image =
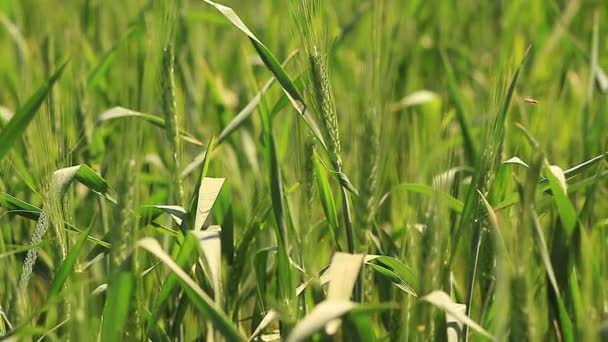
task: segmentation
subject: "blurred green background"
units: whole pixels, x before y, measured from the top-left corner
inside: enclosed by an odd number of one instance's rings
[[[477,174],[486,181],[481,190],[496,210],[512,266],[505,276],[524,280],[526,337],[555,340],[557,313],[569,313],[575,337],[595,341],[601,323],[608,319],[607,211],[608,186],[602,154],[608,149],[608,3],[603,0],[534,0],[486,1],[322,0],[323,20],[314,23],[327,36],[329,73],[341,138],[343,171],[362,195],[350,197],[359,253],[388,255],[399,260],[418,273],[418,295],[441,289],[463,304],[475,249],[473,223],[462,224],[452,206],[465,206]],[[176,175],[200,155],[212,136],[218,136],[260,91],[272,75],[249,40],[218,11],[202,1],[0,0],[0,129],[63,61],[70,61],[31,124],[0,165],[0,190],[41,208],[45,204],[53,170],[85,163],[101,174],[118,193],[118,206],[100,201],[81,185],[68,192],[60,216],[76,228],[93,225],[92,236],[117,244],[116,264],[130,258],[136,240],[146,236],[158,237],[166,251],[176,253],[176,241],[137,220],[138,209],[147,204],[179,204],[186,207],[196,185],[200,162],[183,180],[184,198],[176,196]],[[282,176],[291,258],[301,267],[296,280],[312,279],[326,266],[336,249],[328,232],[326,211],[307,161],[312,158],[309,132],[276,83],[263,96],[257,110],[212,153],[208,176],[228,178],[229,195],[222,195],[212,214],[213,223],[232,227],[231,240],[222,241],[235,248],[244,235],[248,240],[242,273],[234,278],[234,259],[224,256],[224,289],[239,289],[238,293],[226,293],[225,311],[248,336],[270,307],[281,307],[287,331],[308,312],[293,302],[288,310],[275,293],[275,279],[256,276],[252,260],[263,249],[277,245],[270,197],[273,181],[266,154],[267,136],[259,111],[272,114],[278,161]],[[42,246],[25,309],[17,304],[17,283],[27,247],[36,223],[13,215],[1,215],[0,222],[0,307],[24,334],[39,336],[69,316],[77,319],[47,336],[57,341],[69,336],[82,341],[99,328],[104,297],[87,298],[90,292],[112,278],[105,259],[71,277],[65,299],[69,306],[51,310],[45,320],[31,318],[36,307],[43,304],[56,267],[63,261],[51,228]],[[310,100],[306,55],[292,0],[225,1],[280,61],[297,52],[285,69]],[[434,314],[421,309],[414,298],[370,277],[366,297],[370,303],[393,302],[400,308],[373,317],[373,330],[378,338],[430,340],[439,336]],[[561,212],[535,187],[542,174],[499,163],[482,172],[482,162],[488,148],[500,162],[516,156],[531,165],[543,158],[564,170],[593,159],[592,166],[568,181],[570,200],[577,215],[575,240],[560,246]],[[178,169],[172,169],[172,149],[166,131],[136,118],[99,121],[101,113],[118,106],[163,117],[162,52],[167,43],[173,46],[177,125],[191,138],[178,146]],[[500,320],[514,322],[509,302],[500,302],[500,260],[496,266],[494,236],[480,252],[487,265],[480,271],[497,288],[474,296],[471,317],[501,339]],[[142,339],[147,310],[167,272],[156,269],[137,285],[126,337]],[[565,312],[556,309],[540,248],[525,209],[537,210],[565,303]],[[500,136],[492,129],[512,76],[528,49]],[[189,340],[205,335],[206,326],[187,327],[201,317],[189,306],[179,337]],[[503,210],[499,205],[528,191],[539,201]],[[151,258],[135,251],[133,275],[153,265]],[[337,211],[343,212],[338,182],[329,171]],[[167,328],[179,307],[171,304],[160,325]],[[252,285],[267,280],[268,294],[255,294]],[[457,203],[433,196],[433,187],[451,195]],[[96,245],[86,245],[81,262],[89,262]],[[312,292],[302,305],[313,307],[320,295]],[[457,226],[464,226],[463,243],[455,244]],[[463,115],[470,126],[470,142],[463,133]],[[424,185],[432,190],[413,189],[399,184]],[[68,252],[78,237],[68,234]],[[493,224],[482,217],[484,228]],[[478,156],[470,155],[469,142]],[[476,214],[486,210],[478,203]],[[527,133],[539,144],[530,144]],[[346,240],[343,229],[337,239]]]

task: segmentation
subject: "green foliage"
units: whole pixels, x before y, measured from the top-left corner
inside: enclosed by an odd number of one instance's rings
[[[510,1],[298,0],[218,1],[206,0],[63,1],[60,16],[53,1],[0,1],[0,340],[208,341],[459,341],[597,341],[605,338],[608,325],[608,121],[605,114],[608,107],[608,7],[601,1],[514,0]]]
[[[32,96],[21,106],[19,108],[0,132],[0,160],[2,160],[15,143],[22,135],[32,120],[34,119],[35,115],[54,85],[60,77],[67,64],[67,60],[56,70],[48,80],[44,82]]]

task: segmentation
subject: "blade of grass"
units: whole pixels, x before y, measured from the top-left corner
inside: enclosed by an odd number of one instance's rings
[[[126,323],[129,319],[129,314],[133,292],[135,279],[132,273],[126,270],[119,270],[113,277],[109,285],[107,298],[103,313],[103,319],[101,327],[101,342],[109,342],[123,340]]]
[[[388,268],[394,272],[410,286],[418,284],[418,277],[411,268],[407,266],[397,259],[393,257],[388,256],[376,255],[367,255],[365,258],[365,262],[370,265],[373,261],[382,265]]]
[[[567,195],[566,180],[565,175],[559,167],[549,165],[545,160],[545,168],[548,180],[549,180],[549,186],[553,194],[554,198],[561,220],[563,224],[563,228],[566,234],[566,240],[569,240],[577,223],[578,215],[574,206]]]
[[[116,193],[109,185],[106,180],[97,173],[86,164],[83,164],[76,166],[78,168],[74,178],[94,192],[102,196],[112,203],[117,204]]]
[[[397,288],[406,293],[415,297],[418,297],[418,279],[415,273],[411,269],[401,262],[393,257],[377,255],[367,255],[364,262],[376,272],[390,279]]]
[[[70,249],[70,251],[66,258],[59,267],[55,273],[50,288],[47,301],[51,301],[59,295],[67,279],[73,271],[83,246],[93,227],[93,220],[90,226],[86,230],[81,233],[81,237],[77,241]]]
[[[440,191],[430,186],[424,184],[414,183],[402,183],[392,188],[391,191],[383,196],[380,202],[381,203],[391,194],[402,190],[417,193],[431,197],[432,196],[438,196],[442,199],[445,200],[450,209],[454,210],[457,213],[462,213],[464,207],[464,203],[458,199],[449,194],[445,192]]]
[[[301,320],[298,323],[286,339],[287,342],[307,341],[312,336],[323,328],[329,322],[335,319],[340,318],[349,313],[357,314],[361,314],[394,308],[395,307],[391,304],[364,305],[342,300],[325,300],[317,305],[312,311]]]
[[[547,276],[555,297],[557,304],[558,318],[559,316],[561,335],[564,341],[569,342],[575,341],[573,326],[565,305],[562,295],[560,293],[557,280],[555,274],[551,261],[550,255],[544,237],[540,221],[536,212],[530,212],[535,230],[535,240],[539,250]]]
[[[294,288],[292,282],[291,267],[288,252],[289,248],[288,245],[287,224],[285,212],[285,206],[283,196],[284,192],[282,175],[280,167],[280,163],[273,131],[272,119],[269,115],[264,101],[260,108],[260,112],[262,121],[264,142],[264,157],[267,165],[268,179],[270,186],[270,190],[272,205],[275,221],[275,233],[278,245],[277,254],[277,272],[279,297],[285,303],[289,303],[294,296]]]
[[[219,146],[224,142],[239,128],[244,124],[249,117],[254,113],[266,91],[267,91],[275,78],[273,76],[267,83],[250,101],[225,127],[220,134],[217,144],[212,146],[214,149]],[[206,156],[211,151],[205,151],[195,157],[193,161],[186,166],[180,175],[182,178],[188,175],[192,172],[205,160]],[[271,113],[273,117],[285,106],[289,103],[288,97],[284,94],[277,102]],[[287,65],[290,60],[298,51],[293,51],[283,63],[283,65]],[[302,85],[302,82],[296,82],[296,85],[299,89]]]
[[[196,284],[194,280],[190,277],[172,260],[170,256],[166,254],[158,242],[151,238],[144,238],[137,243],[138,246],[146,250],[155,256],[167,266],[178,276],[185,291],[192,303],[204,316],[208,317],[210,321],[227,340],[234,341],[247,341],[240,333],[238,329],[214,303],[212,299]]]
[[[360,341],[373,342],[377,340],[372,322],[372,317],[365,313],[359,314],[348,313],[344,318],[344,326],[343,331],[345,340],[356,341]]]
[[[22,216],[31,220],[37,221],[40,215],[41,209],[28,203],[3,192],[0,192],[0,207],[4,207],[10,212]]]
[[[211,158],[211,152],[215,145],[215,136],[212,136],[207,145],[202,162],[202,166],[195,185],[194,190],[191,196],[188,209],[187,222],[187,227],[194,227],[198,206],[199,196],[201,189],[201,185],[207,174]]]
[[[167,276],[152,307],[150,318],[148,321],[148,335],[156,328],[156,324],[159,318],[161,313],[166,305],[169,298],[175,291],[179,281],[178,276],[174,273],[167,274]],[[185,234],[183,242],[179,250],[175,264],[181,269],[189,269],[195,263],[197,254],[198,239],[193,234]]]
[[[270,309],[266,314],[262,320],[256,328],[248,340],[249,341],[251,341],[261,334],[263,330],[267,327],[274,321],[279,318],[279,315],[277,311]]]
[[[0,161],[5,157],[8,152],[13,146],[16,141],[20,138],[31,121],[56,82],[60,77],[68,62],[66,61],[57,68],[50,78],[41,85],[38,89],[15,113],[0,133]]]
[[[123,107],[118,106],[109,109],[101,114],[97,119],[97,125],[110,121],[118,119],[131,118],[138,118],[159,128],[166,129],[166,124],[165,119],[155,115],[139,112]],[[193,135],[182,129],[179,129],[179,135],[181,139],[194,145],[203,146],[203,143],[194,137]]]
[[[241,126],[253,113],[259,104],[263,95],[268,91],[276,79],[275,77],[271,77],[271,78],[254,97],[230,122],[222,131],[218,137],[217,145],[219,145]],[[298,53],[300,51],[296,50],[289,55],[282,64],[283,67],[287,65]]]
[[[116,44],[109,49],[103,56],[101,59],[88,75],[86,84],[89,91],[95,88],[107,73],[114,60],[120,46],[132,36],[137,33],[141,31],[138,27],[132,26],[123,35]]]
[[[156,209],[159,211],[146,210],[146,213],[143,215],[147,215],[146,221],[150,221],[153,217],[155,218],[159,216],[163,213],[168,214],[177,225],[181,227],[182,223],[186,218],[187,213],[183,207],[174,205],[149,205],[142,207],[142,209],[147,208],[151,208]]]
[[[218,197],[226,178],[213,178],[205,177],[202,181],[198,193],[198,197],[196,209],[194,225],[191,229],[196,230],[202,230],[205,222],[210,213],[212,208]]]
[[[458,304],[454,303],[449,296],[445,292],[441,291],[434,291],[429,294],[421,298],[421,300],[425,301],[440,309],[444,311],[450,315],[456,320],[464,324],[472,329],[481,335],[488,338],[493,339],[492,335],[462,311],[459,308]]]
[[[465,146],[466,158],[470,165],[475,165],[477,161],[477,154],[473,136],[471,126],[464,107],[453,69],[445,52],[446,51],[440,50],[442,61],[446,70],[446,75],[448,82],[448,88],[451,99],[455,106],[457,119],[461,129]]]
[[[316,151],[313,152],[314,166],[314,171],[317,181],[321,203],[326,218],[329,225],[330,231],[338,250],[342,250],[339,240],[339,229],[338,216],[332,192],[327,175],[326,171],[321,162],[320,157]]]
[[[352,296],[353,292],[363,261],[363,255],[359,254],[353,254],[338,252],[333,255],[331,263],[327,273],[329,278],[329,285],[328,289],[327,300],[339,300],[348,301]],[[341,324],[341,320],[331,320],[326,326],[325,330],[328,335],[332,335],[336,333]]]
[[[295,109],[299,112],[314,135],[314,136],[326,150],[326,145],[318,125],[308,110],[301,94],[284,69],[279,63],[277,59],[265,45],[254,35],[233,10],[232,8],[219,4],[209,0],[202,0],[206,3],[214,7],[224,15],[234,26],[247,35],[264,63],[268,68],[272,72],[290,100]]]
[[[199,244],[199,251],[202,255],[206,263],[215,295],[215,300],[220,306],[221,294],[221,242],[220,237],[221,227],[217,226],[212,226],[204,231],[197,231],[191,232],[198,238]]]

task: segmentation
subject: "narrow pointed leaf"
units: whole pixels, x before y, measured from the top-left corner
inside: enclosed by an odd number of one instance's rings
[[[222,143],[226,139],[244,123],[253,113],[259,104],[263,95],[268,91],[276,79],[275,77],[272,77],[252,99],[230,122],[222,131],[218,137],[217,145]],[[285,60],[281,66],[286,66],[291,60],[298,52],[297,50],[289,55]]]
[[[427,196],[439,196],[443,200],[445,200],[449,208],[453,210],[457,213],[462,213],[464,207],[464,203],[460,200],[456,198],[445,192],[437,190],[430,186],[423,184],[406,183],[402,183],[394,187],[391,191],[391,193],[397,191],[407,191],[421,194]]]
[[[181,269],[161,247],[159,243],[155,240],[150,238],[146,238],[138,241],[138,246],[146,250],[155,256],[167,266],[179,277],[181,284],[193,305],[205,316],[206,316],[215,328],[229,341],[244,341],[246,340],[240,333],[238,329],[212,300],[196,283],[186,272]]]
[[[351,298],[355,284],[357,281],[359,273],[364,257],[362,254],[353,254],[338,252],[333,255],[328,272],[329,282],[327,298],[329,300],[342,300],[347,301]],[[326,326],[326,330],[327,334],[331,335],[335,334],[341,323],[341,321],[336,319],[329,322]]]
[[[117,196],[115,192],[109,185],[104,178],[103,178],[87,165],[83,164],[78,167],[78,171],[75,175],[75,179],[93,191],[100,195],[104,197],[111,202],[115,204],[117,203]]]
[[[294,342],[307,340],[314,334],[321,330],[328,323],[343,316],[352,310],[357,305],[347,300],[327,300],[318,304],[307,316],[300,320],[291,333],[287,338],[286,342]]]
[[[226,178],[213,178],[205,177],[202,181],[198,191],[198,196],[195,220],[194,230],[201,230],[220,192]]]
[[[97,120],[97,124],[99,125],[105,122],[118,119],[131,118],[138,118],[144,121],[160,128],[166,129],[166,124],[164,118],[154,115],[135,111],[122,107],[118,106],[109,109],[100,115]],[[180,128],[179,133],[180,138],[185,141],[198,146],[203,146],[203,143],[189,133]]]
[[[314,153],[314,170],[320,197],[322,207],[330,229],[331,234],[338,248],[340,249],[339,238],[339,232],[338,216],[332,191],[325,168],[319,159],[320,157],[316,151]]]
[[[264,63],[267,67],[274,75],[294,107],[302,116],[306,123],[322,146],[326,149],[326,145],[318,125],[306,107],[304,100],[297,87],[292,81],[284,69],[280,64],[275,56],[271,52],[251,31],[231,8],[209,0],[202,0],[206,3],[214,7],[224,15],[232,24],[249,37],[254,47]]]
[[[249,341],[251,341],[261,334],[264,329],[277,319],[279,318],[279,315],[277,311],[271,309],[268,312],[261,321],[252,334],[248,340]]]
[[[90,72],[87,77],[87,89],[89,90],[94,89],[96,85],[100,82],[107,73],[114,60],[119,48],[121,44],[140,30],[136,26],[131,26],[123,35],[117,43],[108,50],[94,68]]]
[[[417,290],[416,290],[418,282],[416,274],[407,266],[398,260],[392,257],[376,255],[367,255],[364,260],[366,264],[370,266],[375,271],[391,279],[396,287],[405,292],[413,296],[417,296]]]
[[[26,202],[16,198],[4,192],[0,192],[0,207],[2,207],[9,211],[21,216],[25,217],[31,220],[37,221],[40,215],[41,209],[30,204]]]
[[[466,325],[478,333],[488,338],[493,339],[492,335],[484,329],[477,323],[467,316],[465,312],[461,310],[460,304],[453,302],[449,296],[449,295],[442,291],[434,291],[429,294],[421,298],[423,300],[446,312],[448,314],[454,319]]]
[[[128,320],[135,279],[131,272],[124,270],[119,270],[114,276],[108,288],[108,293],[103,313],[103,320],[101,328],[101,342],[107,342],[118,341],[123,340],[124,336],[125,327]]]
[[[554,197],[555,203],[559,213],[560,218],[561,218],[564,230],[568,239],[572,234],[577,223],[578,214],[574,206],[568,197],[566,190],[567,189],[566,184],[565,176],[563,172],[560,168],[554,166],[552,167],[545,162],[545,168],[547,171],[547,177],[549,181],[549,185]]]
[[[538,247],[549,282],[554,293],[557,304],[558,318],[559,316],[561,334],[564,341],[569,342],[575,341],[572,321],[568,313],[562,296],[559,290],[557,279],[552,265],[548,247],[545,240],[538,216],[531,208],[527,209],[532,211],[531,215],[535,229],[535,240]]]
[[[60,77],[67,63],[67,60],[56,70],[48,80],[41,85],[38,89],[15,113],[9,121],[0,132],[0,162],[13,146],[16,141],[20,138],[34,117],[36,113],[53,86]]]
[[[477,153],[470,122],[467,116],[455,75],[451,65],[444,51],[441,51],[441,55],[444,66],[446,70],[446,74],[448,82],[448,88],[450,97],[455,106],[457,119],[461,129],[463,137],[468,164],[473,165],[477,162]]]
[[[187,214],[184,208],[180,206],[174,205],[149,205],[144,207],[146,207],[158,209],[160,212],[168,214],[177,225],[180,227]],[[153,215],[153,213],[149,212],[148,215]]]
[[[70,249],[70,251],[66,258],[55,273],[49,292],[48,297],[50,301],[57,296],[58,296],[64,285],[66,280],[73,271],[80,253],[83,245],[90,233],[93,226],[94,225],[90,225],[86,230],[81,233],[81,237],[77,241]]]
[[[169,298],[175,291],[179,282],[178,276],[174,273],[169,273],[162,286],[151,310],[150,320],[148,322],[148,332],[151,332],[154,328],[160,316],[161,311],[163,310]],[[197,249],[198,241],[194,235],[187,233],[177,255],[176,265],[181,269],[188,269],[196,262]]]
[[[336,299],[349,300],[351,297],[364,257],[362,254],[353,254],[338,252],[333,255],[328,271],[329,281],[329,285],[327,299]]]
[[[210,226],[207,230],[201,231],[193,231],[192,233],[198,238],[199,244],[199,250],[203,255],[211,277],[211,282],[216,295],[216,303],[218,300],[221,289],[221,242],[220,237],[221,227],[217,226]]]
[[[338,300],[325,300],[317,305],[309,314],[299,321],[286,339],[287,342],[308,341],[314,334],[318,332],[329,322],[335,319],[340,318],[349,313],[356,315],[369,315],[370,312],[375,312],[390,309],[394,309],[396,305],[390,304],[378,304],[374,305],[368,304],[356,304],[350,301]]]

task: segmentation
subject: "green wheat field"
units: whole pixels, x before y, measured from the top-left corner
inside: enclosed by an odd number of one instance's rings
[[[0,341],[559,341],[608,341],[608,2],[604,0],[335,0],[0,0]]]

